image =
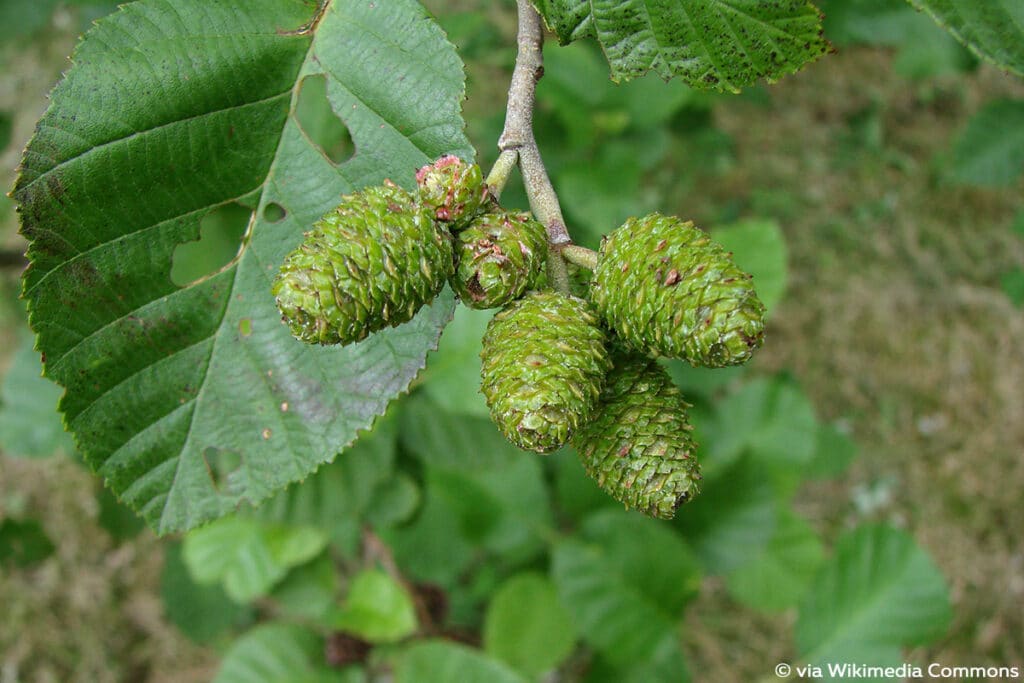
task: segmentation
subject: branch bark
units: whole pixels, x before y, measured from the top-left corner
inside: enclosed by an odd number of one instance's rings
[[[505,126],[497,146],[504,152],[516,152],[533,214],[546,228],[551,254],[548,261],[548,274],[555,289],[564,293],[569,291],[568,276],[566,264],[560,253],[561,247],[571,242],[557,197],[545,167],[534,136],[533,123],[537,83],[543,75],[543,24],[540,16],[529,0],[517,0],[518,19],[517,56],[508,96]]]

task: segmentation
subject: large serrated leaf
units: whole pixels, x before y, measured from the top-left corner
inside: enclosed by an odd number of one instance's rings
[[[1024,76],[1024,4],[1017,0],[907,0],[915,7],[928,13],[941,26],[979,56],[1020,76]]]
[[[15,190],[32,263],[23,284],[48,377],[68,388],[60,407],[88,463],[160,533],[186,529],[229,512],[243,501],[258,502],[288,483],[304,477],[351,442],[417,374],[453,308],[448,294],[409,323],[343,349],[306,347],[288,336],[268,292],[273,273],[304,231],[344,193],[389,178],[408,187],[417,166],[447,151],[471,156],[459,110],[464,88],[460,61],[436,24],[415,0],[329,2],[321,21],[302,31],[314,13],[314,3],[300,0],[139,0],[99,23],[81,43],[26,154]],[[175,246],[197,238],[202,217],[233,201],[255,209],[239,255],[221,271],[179,289],[170,279]],[[339,166],[331,162],[301,130],[294,111],[303,78],[326,76],[328,101],[349,129],[357,154]]]
[[[899,646],[923,644],[943,635],[952,617],[947,583],[928,555],[904,532],[888,526],[866,525],[846,534],[837,544],[834,557],[824,566],[802,603],[796,629],[797,646],[802,656],[810,664],[843,662],[882,665],[898,661]]]
[[[694,87],[736,92],[762,78],[773,80],[794,72],[827,52],[830,47],[822,35],[821,14],[808,0],[783,0],[768,2],[757,0],[681,0],[677,2],[650,0],[535,0],[534,4],[563,44],[586,37],[596,37],[610,62],[613,81],[627,80],[653,71],[665,78],[678,77]]]

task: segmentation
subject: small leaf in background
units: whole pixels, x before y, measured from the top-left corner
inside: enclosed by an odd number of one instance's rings
[[[684,653],[682,651],[679,637],[674,632],[665,635],[655,648],[652,654],[644,660],[617,667],[609,663],[605,658],[598,656],[592,660],[586,679],[586,683],[689,683],[691,679]]]
[[[772,220],[747,220],[726,226],[719,227],[712,231],[712,237],[732,253],[735,262],[740,268],[754,276],[754,284],[759,297],[771,314],[784,295],[788,276],[787,251],[784,235],[778,223]]]
[[[380,529],[402,523],[410,519],[420,505],[421,499],[421,491],[415,480],[411,477],[402,473],[397,473],[390,479],[378,485],[374,491],[371,502],[365,512],[365,519],[373,528]]]
[[[448,412],[432,400],[419,395],[414,395],[402,405],[400,438],[403,446],[425,464],[435,467],[464,471],[482,471],[486,469],[504,467],[523,458],[523,453],[506,440],[488,417]],[[475,373],[479,383],[479,365]]]
[[[145,527],[143,520],[136,515],[131,509],[119,502],[110,490],[105,487],[102,483],[98,483],[97,490],[97,497],[99,508],[98,522],[107,531],[116,542],[121,543],[138,535]]]
[[[745,564],[751,557],[767,545],[775,532],[777,512],[776,496],[769,472],[764,465],[747,456],[705,478],[701,494],[678,510],[674,523],[701,560],[706,571],[713,574],[725,574]]]
[[[613,667],[622,668],[653,657],[666,636],[673,636],[683,606],[698,590],[701,573],[692,554],[680,538],[666,524],[621,511],[600,511],[586,521],[582,528],[582,538],[570,538],[555,545],[552,560],[552,575],[563,604],[568,608],[584,641],[600,653]]]
[[[574,626],[571,617],[559,601],[555,587],[545,576],[535,573],[523,573],[508,579],[496,592],[488,608],[483,627],[483,645],[487,653],[507,663],[530,678],[535,678],[556,667],[572,653],[576,639]]]
[[[1017,0],[909,0],[915,7],[928,13],[936,22],[979,56],[1020,76],[1024,76],[1024,5]]]
[[[592,478],[587,475],[574,449],[569,446],[552,459],[557,501],[560,511],[578,520],[590,513],[602,508],[619,508],[620,504],[603,491]]]
[[[526,679],[503,663],[487,656],[478,650],[446,641],[420,641],[396,655],[394,667],[395,683],[528,683]]]
[[[224,657],[213,683],[342,683],[345,679],[342,672],[329,669],[324,661],[324,645],[321,637],[301,626],[290,624],[271,622],[254,628],[235,641]]]
[[[856,442],[846,433],[833,424],[821,424],[818,429],[814,456],[804,473],[808,478],[823,479],[836,477],[845,471],[858,454],[858,448]]]
[[[428,487],[424,494],[424,502],[417,517],[406,526],[380,530],[380,535],[391,548],[400,567],[404,569],[409,577],[421,581],[435,583],[447,588],[455,587],[459,577],[474,558],[477,548],[462,535],[459,521],[437,492],[431,491]]]
[[[182,556],[181,543],[169,543],[164,546],[164,565],[160,579],[160,591],[165,617],[179,628],[190,640],[208,646],[231,629],[251,621],[255,612],[250,606],[240,605],[229,598],[219,584],[205,585],[196,583],[192,578]]]
[[[474,310],[464,306],[458,306],[453,319],[442,334],[437,350],[428,357],[427,366],[421,378],[423,391],[430,397],[435,405],[450,413],[487,417],[489,413],[483,396],[480,390],[480,362],[481,340],[487,325],[494,312]]]
[[[585,3],[562,0],[544,0],[535,4],[562,44],[585,37],[597,37],[606,55],[615,81],[632,79],[651,71],[666,79],[677,76],[693,87],[736,92],[762,78],[772,81],[799,69],[827,52],[830,47],[822,36],[821,15],[812,4],[803,0],[786,0],[770,3],[745,3],[741,6],[724,0],[710,0],[699,3],[650,3],[643,0],[595,0]]]
[[[318,620],[326,616],[336,605],[336,596],[338,589],[338,571],[328,553],[322,553],[313,560],[292,569],[281,582],[274,587],[271,597],[286,615]]]
[[[20,520],[8,518],[0,522],[0,565],[9,567],[28,568],[41,562],[53,554],[55,550],[55,546],[39,522],[33,519]]]
[[[5,111],[0,111],[0,150],[5,149],[8,145],[10,143],[14,119],[12,113]]]
[[[70,434],[65,431],[57,405],[62,393],[61,387],[42,376],[42,366],[39,353],[33,350],[33,339],[30,335],[24,334],[19,336],[19,344],[0,388],[0,448],[6,455],[36,458],[48,457],[58,453],[73,454],[74,444]]]
[[[778,612],[797,605],[807,590],[824,560],[824,551],[821,541],[813,529],[806,521],[786,509],[779,513],[777,526],[771,539],[760,554],[752,555],[749,560],[727,576],[727,584],[730,592],[737,600],[750,607],[767,612]]]
[[[996,100],[985,105],[968,123],[966,128],[954,142],[951,175],[956,182],[979,187],[1000,187],[1012,185],[1024,171],[1024,99],[1012,100]]]
[[[745,375],[748,365],[720,368],[695,368],[687,362],[678,360],[668,360],[663,363],[673,380],[682,390],[687,399],[692,402],[693,396],[701,396],[708,399],[713,398],[718,392],[739,380]]]
[[[781,376],[772,378],[760,378],[747,383],[716,404],[716,421],[703,432],[707,441],[705,473],[712,474],[716,468],[734,462],[737,457],[747,452],[773,470],[784,475],[801,474],[815,456],[819,428],[812,404],[804,392],[792,382]]]
[[[822,568],[802,602],[796,627],[796,640],[801,657],[809,663],[848,662],[882,665],[900,661],[900,647],[922,645],[943,636],[952,618],[948,586],[944,578],[929,556],[906,532],[884,525],[864,525],[844,535],[837,543],[833,556]]]
[[[286,575],[290,568],[303,564],[319,554],[327,544],[325,532],[313,527],[296,527],[264,522],[253,518],[236,515],[219,520],[192,532],[185,537],[183,556],[194,579],[201,584],[221,583],[229,596],[241,604],[265,594]]]
[[[1003,274],[1000,278],[1001,286],[1004,292],[1015,306],[1020,307],[1024,307],[1024,268],[1016,267],[1015,268]]]
[[[395,642],[413,634],[417,627],[416,611],[411,597],[402,585],[382,570],[370,569],[360,573],[352,579],[343,606],[330,616],[329,621],[333,627],[352,634],[372,643],[388,643]]]
[[[918,80],[943,74],[964,71],[976,63],[975,58],[951,36],[940,29],[927,17],[906,3],[889,0],[823,0],[818,3],[825,15],[825,36],[840,46],[856,44],[876,45],[894,48],[898,51],[893,66],[896,72],[905,77]]]

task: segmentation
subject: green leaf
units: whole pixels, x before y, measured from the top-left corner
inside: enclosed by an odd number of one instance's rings
[[[858,448],[856,442],[845,432],[830,424],[819,425],[814,457],[805,472],[806,476],[813,478],[831,478],[840,475],[858,455]]]
[[[100,526],[104,528],[117,543],[121,543],[134,537],[141,532],[144,527],[144,522],[129,509],[118,501],[114,495],[104,486],[98,485],[97,500],[99,509],[98,520]]]
[[[21,334],[18,347],[11,361],[11,365],[0,386],[0,448],[6,455],[36,458],[48,457],[62,452],[68,454],[74,453],[74,445],[70,434],[65,431],[57,407],[62,392],[59,386],[43,377],[39,354],[33,350],[31,336]]]
[[[731,463],[746,451],[774,471],[802,473],[815,456],[819,428],[811,402],[800,388],[783,378],[761,378],[748,383],[716,405],[717,421],[705,436],[708,443],[709,464],[705,471],[710,474],[715,469]]]
[[[55,550],[55,546],[39,522],[33,519],[21,520],[8,518],[0,522],[0,566],[10,566],[24,568],[38,564],[53,554]]]
[[[407,475],[399,473],[373,490],[372,501],[366,511],[365,518],[370,525],[378,529],[398,524],[407,521],[415,512],[421,501],[421,492],[419,487],[413,479]]]
[[[327,616],[337,603],[335,599],[338,588],[338,573],[333,561],[328,553],[322,553],[313,560],[291,570],[283,580],[275,586],[271,598],[282,610],[284,614],[310,619],[319,620]]]
[[[465,306],[458,306],[452,321],[445,329],[441,337],[437,351],[429,356],[426,370],[423,374],[422,390],[430,397],[434,405],[449,413],[466,414],[487,418],[489,413],[480,388],[480,363],[481,341],[488,322],[495,311],[478,311]]]
[[[978,56],[1020,76],[1024,76],[1024,6],[1017,0],[908,0],[918,9],[927,12],[940,25]]]
[[[652,71],[667,79],[677,75],[691,86],[736,92],[762,78],[774,81],[827,53],[829,46],[822,36],[821,15],[808,0],[785,0],[767,3],[756,0],[683,0],[679,2],[655,2],[651,0],[535,0],[535,4],[562,44],[586,37],[596,37],[610,62],[613,81],[628,80]]]
[[[230,599],[220,585],[201,585],[193,580],[183,559],[181,543],[173,543],[165,545],[164,564],[160,579],[160,590],[165,616],[183,632],[192,641],[207,645],[233,627],[250,620],[254,616],[251,607],[240,605]]]
[[[507,580],[496,592],[488,608],[483,627],[483,645],[487,653],[507,663],[530,678],[535,678],[556,667],[573,652],[575,641],[575,630],[571,617],[560,603],[554,586],[545,576],[535,573],[521,573]]]
[[[762,548],[766,546],[775,532],[777,512],[776,494],[773,490],[770,473],[763,464],[745,456],[729,466],[706,477],[701,494],[679,511],[674,522],[695,551],[707,571],[714,574],[725,574],[743,565]]]
[[[352,579],[344,605],[329,620],[333,627],[353,634],[371,643],[392,643],[413,634],[417,627],[416,611],[412,599],[405,589],[385,572],[377,569],[370,569],[360,573]]]
[[[824,560],[824,552],[820,539],[807,522],[787,510],[781,513],[773,536],[763,551],[738,567],[727,578],[727,584],[731,594],[741,602],[753,608],[768,612],[778,612],[796,605],[805,593]]]
[[[399,653],[395,667],[395,683],[527,683],[527,680],[501,662],[490,658],[477,650],[445,641],[422,641]]]
[[[416,167],[448,151],[471,157],[459,109],[464,92],[462,65],[440,29],[416,0],[369,3],[328,3],[323,19],[308,31],[297,30],[311,20],[314,4],[301,0],[139,0],[97,23],[80,45],[26,153],[15,190],[32,264],[23,281],[48,376],[68,388],[60,407],[88,463],[160,533],[186,529],[234,510],[243,501],[254,503],[310,473],[355,439],[415,377],[453,310],[449,293],[408,323],[346,348],[312,348],[296,342],[281,323],[268,288],[275,271],[309,226],[345,193],[387,179],[411,187]],[[254,209],[239,255],[224,269],[179,289],[169,277],[177,245],[197,239],[202,218],[232,201]],[[307,77],[327,78],[327,96],[360,152],[336,166],[303,134],[294,111],[303,82]],[[206,457],[228,453],[237,466],[219,474]]]
[[[241,604],[266,594],[285,576],[290,568],[303,564],[317,555],[326,547],[327,539],[324,531],[311,527],[291,527],[284,525],[265,523],[259,520],[236,515],[222,519],[187,534],[184,543],[184,559],[194,579],[201,584],[221,583],[229,596]]]
[[[786,288],[788,274],[786,245],[784,236],[777,222],[770,220],[749,220],[714,229],[713,238],[733,253],[735,263],[741,268],[754,276],[753,280],[758,295],[769,311],[773,311],[782,298]]]
[[[1024,268],[1016,267],[1006,272],[1000,278],[1001,286],[1004,292],[1010,299],[1013,304],[1019,308],[1024,306]]]
[[[594,659],[587,674],[586,683],[689,683],[691,679],[684,654],[681,649],[679,637],[673,632],[663,637],[649,657],[644,660],[630,663],[621,667],[615,667],[599,656]]]
[[[927,554],[905,532],[883,525],[864,525],[845,535],[837,542],[834,556],[822,569],[801,605],[796,630],[798,650],[807,663],[820,665],[827,662],[889,663],[900,647],[924,644],[944,635],[952,616],[946,581]]]
[[[999,187],[1012,185],[1024,170],[1024,100],[998,100],[989,103],[971,118],[966,128],[954,143],[951,175],[954,180],[963,184],[982,187]]]
[[[237,640],[225,655],[213,683],[342,683],[345,679],[342,672],[329,669],[323,662],[323,641],[318,635],[298,625],[271,622],[253,629]]]
[[[425,464],[435,467],[461,471],[483,471],[507,466],[523,458],[523,453],[504,438],[489,418],[474,415],[448,412],[440,405],[422,395],[414,395],[403,406],[400,436],[403,446]],[[474,371],[479,383],[479,364]]]
[[[449,588],[456,586],[459,578],[474,557],[476,549],[461,533],[460,522],[438,493],[428,487],[424,494],[424,503],[416,519],[408,526],[381,530],[380,534],[392,549],[399,566],[403,568],[409,577],[420,581],[436,583]]]
[[[601,511],[584,523],[582,531],[585,541],[571,538],[556,545],[552,556],[552,574],[563,603],[569,609],[584,640],[599,652],[613,667],[622,668],[652,657],[666,637],[674,635],[676,622],[683,604],[696,593],[700,580],[700,573],[692,556],[679,537],[662,523],[619,511]]]

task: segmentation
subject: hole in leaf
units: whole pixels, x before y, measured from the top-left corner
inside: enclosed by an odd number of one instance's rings
[[[327,98],[327,81],[323,75],[305,77],[301,85],[296,111],[296,116],[300,127],[313,143],[335,164],[340,164],[351,157],[355,150],[347,126],[335,113]]]
[[[171,279],[174,284],[183,287],[205,276],[216,272],[230,262],[238,252],[242,238],[252,215],[252,210],[237,203],[231,203],[213,210],[203,218],[200,225],[200,236],[199,240],[178,245],[174,252]]]
[[[271,202],[264,206],[263,217],[266,222],[272,223],[276,223],[284,219],[287,214],[286,210],[279,203]]]
[[[242,489],[242,482],[238,481],[239,473],[245,463],[241,454],[235,451],[222,449],[214,447],[206,447],[202,453],[209,476],[214,486],[220,493],[231,494],[238,494]]]

